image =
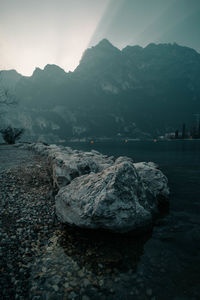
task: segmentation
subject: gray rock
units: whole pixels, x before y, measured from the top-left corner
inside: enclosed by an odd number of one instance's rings
[[[151,162],[140,162],[138,163],[134,163],[134,166],[136,169],[143,182],[146,192],[150,195],[148,196],[149,200],[149,205],[150,203],[150,198],[152,198],[151,205],[151,209],[155,211],[157,210],[158,205],[160,205],[168,203],[169,197],[168,179],[167,178],[158,168],[158,167],[155,163]]]
[[[34,144],[30,144],[28,147],[29,149],[34,151],[41,155],[44,155],[44,152],[47,151],[47,146],[42,143],[36,143]]]
[[[134,162],[132,158],[124,156],[122,156],[118,157],[115,161],[115,164],[119,164],[120,163],[129,161],[129,162],[133,163]]]
[[[54,152],[55,155],[52,161],[53,178],[54,186],[60,188],[70,183],[73,179],[82,175],[91,173],[92,172],[96,173],[101,171],[112,165],[114,163],[114,159],[101,154],[96,151],[89,152],[75,151],[68,148],[62,151]]]
[[[143,229],[151,225],[152,221],[152,217],[145,189],[141,180],[132,162],[128,161],[125,161],[118,164],[116,163],[100,172],[78,177],[76,179],[72,180],[70,184],[60,189],[56,197],[56,212],[59,219],[64,222],[81,227],[91,228],[95,229],[99,228],[106,229],[117,232],[127,232],[139,229]]]
[[[145,227],[152,222],[152,218],[159,210],[160,204],[164,204],[168,203],[169,194],[168,181],[165,175],[159,170],[157,165],[151,162],[147,162],[134,163],[132,159],[127,157],[120,157],[116,159],[103,155],[97,151],[85,152],[77,150],[73,150],[69,147],[53,145],[46,145],[42,143],[26,144],[27,149],[33,150],[41,155],[46,156],[51,167],[54,186],[60,190],[56,198],[57,213],[61,221],[82,227],[95,228],[102,228],[120,232],[125,232]],[[66,185],[70,186],[63,189]]]

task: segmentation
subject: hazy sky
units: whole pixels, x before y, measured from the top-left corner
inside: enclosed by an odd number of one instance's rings
[[[128,44],[133,45],[137,44],[144,46],[151,42],[174,42],[194,48],[200,52],[200,0],[0,0],[0,69],[15,69],[19,72],[25,75],[31,75],[36,66],[42,68],[47,64],[57,64],[67,71],[72,70],[77,66],[81,58],[83,51],[88,47],[94,45],[104,38],[108,38],[116,47],[123,48]]]

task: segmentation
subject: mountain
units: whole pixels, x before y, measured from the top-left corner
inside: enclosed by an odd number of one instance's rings
[[[0,86],[1,88],[6,87],[4,88],[14,89],[19,80],[22,78],[22,75],[17,72],[15,71],[17,70],[3,70],[1,71],[0,72]]]
[[[134,138],[152,138],[181,128],[184,122],[188,130],[195,121],[194,114],[200,111],[200,54],[193,49],[175,44],[150,44],[144,48],[137,46],[128,46],[121,50],[113,46],[108,40],[104,39],[100,43],[84,52],[79,65],[74,72],[67,73],[56,65],[47,65],[43,70],[36,68],[31,77],[20,77],[15,86],[15,92],[19,100],[19,105],[9,111],[4,122],[10,123],[27,128],[27,135],[33,139],[41,139],[48,142],[54,142],[68,138],[97,137],[104,137],[115,138],[119,137]]]

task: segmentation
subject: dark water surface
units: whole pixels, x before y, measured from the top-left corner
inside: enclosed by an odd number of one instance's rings
[[[195,140],[193,141],[146,142],[113,143],[109,142],[89,144],[85,143],[72,143],[67,145],[75,149],[88,150],[94,149],[99,151],[104,154],[118,156],[122,155],[132,157],[136,162],[141,161],[153,161],[157,163],[168,178],[171,192],[170,203],[170,210],[166,217],[157,222],[153,230],[152,235],[146,238],[136,240],[132,237],[121,239],[115,239],[107,241],[100,236],[91,247],[96,246],[97,250],[96,259],[97,263],[102,251],[102,257],[107,250],[109,256],[114,255],[119,253],[124,257],[119,261],[123,270],[118,276],[120,282],[114,285],[115,279],[110,277],[113,281],[113,287],[115,291],[115,295],[111,295],[106,298],[120,299],[200,299],[200,141]],[[78,250],[83,258],[83,264],[87,266],[87,261],[84,261],[84,247],[87,248],[92,243],[79,233],[76,234],[79,236],[73,238],[75,245],[77,240],[82,238],[82,243]],[[109,274],[107,278],[109,281]]]

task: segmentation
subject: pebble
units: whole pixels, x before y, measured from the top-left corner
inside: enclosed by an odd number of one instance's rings
[[[47,196],[51,191],[51,186],[49,176],[46,172],[46,164],[45,160],[41,163],[43,167],[39,171],[35,168],[35,164],[40,158],[27,151],[28,159],[23,151],[21,154],[24,159],[20,166],[0,172],[0,233],[1,245],[0,252],[2,256],[1,259],[3,274],[0,279],[0,284],[2,288],[0,290],[0,299],[28,299],[32,289],[28,289],[31,270],[33,266],[32,262],[35,258],[39,251],[38,244],[49,238],[50,231],[45,233],[42,224],[45,221],[44,228],[47,229],[48,224],[51,224],[51,218],[48,214],[54,212],[54,207],[53,198],[47,200]],[[35,225],[37,224],[41,237],[35,233]],[[26,180],[27,176],[34,178],[31,183]],[[37,276],[44,281],[43,273]],[[30,159],[34,162],[32,167],[29,166]],[[38,201],[40,194],[43,198],[43,200]],[[36,190],[35,186],[36,181],[38,185]],[[45,267],[41,270],[46,273]],[[52,224],[50,230],[54,230]],[[37,296],[33,294],[32,298]],[[11,286],[8,285],[11,281]],[[1,153],[2,160],[2,152]]]
[[[69,283],[64,283],[64,287],[67,288],[69,288]]]
[[[68,298],[71,299],[75,299],[77,296],[77,294],[73,291],[69,294]]]
[[[47,270],[47,268],[46,267],[42,267],[42,272],[44,272],[44,274]]]
[[[100,286],[103,286],[104,284],[104,280],[100,280],[99,283]]]
[[[90,299],[87,295],[83,295],[81,299],[82,300],[90,300]]]
[[[83,271],[84,270],[79,270],[81,271],[77,271],[79,272],[77,273],[79,277],[84,277],[85,275]]]
[[[57,285],[53,285],[52,287],[56,292],[60,289],[59,288]]]
[[[90,281],[88,279],[84,279],[83,281],[83,285],[86,287],[90,285]]]

